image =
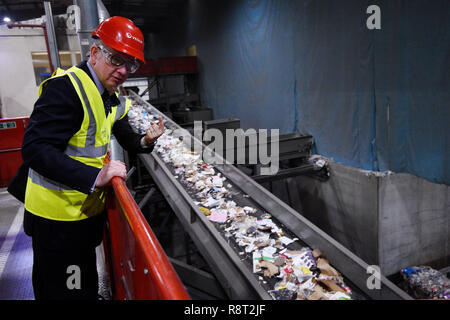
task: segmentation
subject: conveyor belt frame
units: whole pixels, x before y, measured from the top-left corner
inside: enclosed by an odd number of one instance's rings
[[[212,267],[214,272],[223,285],[225,290],[231,299],[250,299],[254,298],[271,299],[270,295],[261,287],[255,277],[239,259],[237,255],[218,232],[213,225],[203,214],[182,186],[173,176],[157,153],[139,155],[142,161],[193,240]],[[369,277],[368,270],[369,265],[297,212],[234,166],[223,160],[224,164],[215,164],[214,167],[230,180],[259,205],[284,225],[311,248],[317,248],[321,250],[331,263],[336,268],[363,292],[373,299],[381,300],[402,299],[408,300],[412,298],[385,277],[380,275],[380,289],[369,289],[367,282]],[[180,128],[176,123],[166,117],[158,110],[131,91],[132,98],[147,106],[175,127]],[[194,143],[203,143],[195,137],[191,136]],[[245,287],[245,283],[249,283],[253,290]]]

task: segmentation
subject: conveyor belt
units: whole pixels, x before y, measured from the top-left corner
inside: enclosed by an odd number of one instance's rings
[[[167,165],[157,153],[139,155],[140,158],[188,233],[212,269],[230,299],[273,299],[269,292],[273,287],[273,279],[263,278],[252,272],[252,258],[246,254],[242,255],[242,249],[231,239],[224,236],[223,227],[209,221],[199,208],[194,202],[193,196],[189,191],[175,176],[174,169]],[[301,240],[290,245],[289,250],[297,250],[303,246],[319,249],[336,269],[343,274],[345,280],[355,294],[352,298],[391,299],[412,299],[382,275],[380,278],[381,288],[372,290],[368,288],[367,281],[370,276],[367,272],[368,264],[363,261],[290,207],[232,165],[225,162],[213,167],[222,174],[232,186],[233,200],[241,206],[249,206],[258,209],[259,214],[269,214],[276,223],[292,237],[296,237]],[[163,116],[166,128],[173,129],[181,129],[177,124],[132,92],[130,98],[141,105],[145,105],[149,113]],[[201,145],[205,148],[198,139],[189,134],[188,138],[196,146]]]

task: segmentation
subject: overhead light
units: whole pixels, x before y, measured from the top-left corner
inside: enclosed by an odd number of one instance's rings
[[[4,17],[3,20],[3,22],[11,22],[11,19],[8,17]]]

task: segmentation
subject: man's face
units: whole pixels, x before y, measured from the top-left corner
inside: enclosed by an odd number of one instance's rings
[[[116,89],[120,85],[127,80],[128,74],[125,63],[121,66],[115,66],[111,64],[106,54],[94,45],[91,49],[91,57],[90,62],[99,79],[102,84],[108,91],[111,95]],[[132,60],[132,58],[124,54],[118,52],[113,49],[107,49],[110,53],[119,55],[125,60]]]

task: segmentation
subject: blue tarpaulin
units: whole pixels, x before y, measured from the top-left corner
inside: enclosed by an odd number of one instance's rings
[[[242,128],[278,128],[283,133],[297,132],[312,135],[315,140],[315,152],[348,165],[369,170],[382,171],[407,172],[436,182],[449,184],[449,135],[450,109],[449,84],[450,2],[446,0],[345,0],[239,0],[235,1],[190,1],[183,39],[185,46],[196,45],[200,68],[200,91],[204,105],[213,108],[216,118],[236,117],[241,119]],[[365,12],[370,5],[377,5],[380,9],[381,29],[369,30],[366,23],[371,14]]]

